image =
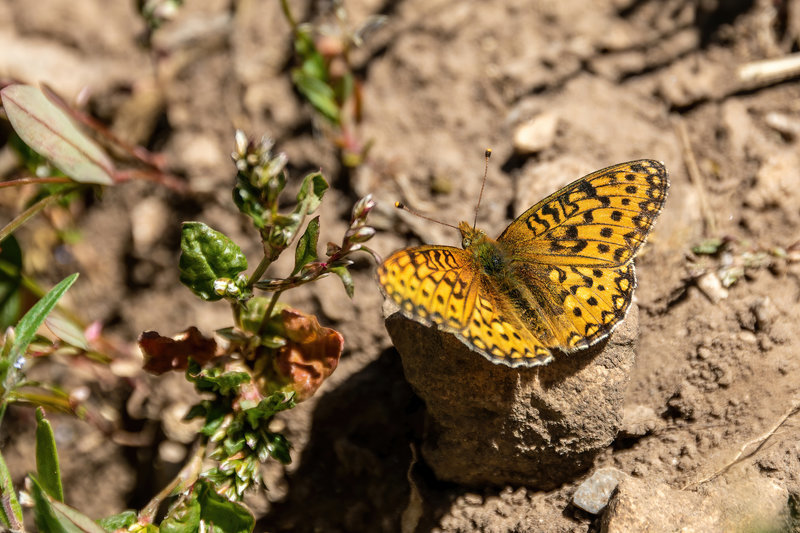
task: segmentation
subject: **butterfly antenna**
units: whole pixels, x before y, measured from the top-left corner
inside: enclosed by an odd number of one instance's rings
[[[395,207],[399,209],[403,210],[413,215],[426,220],[442,225],[458,230],[459,228],[450,224],[440,221],[424,215],[411,209],[403,203],[399,202],[395,202]]]
[[[477,222],[479,209],[486,182],[488,171],[488,166],[492,151],[490,147],[485,150],[485,169],[480,192],[477,204],[475,210],[475,214],[473,226],[473,230],[475,230],[477,226]]]

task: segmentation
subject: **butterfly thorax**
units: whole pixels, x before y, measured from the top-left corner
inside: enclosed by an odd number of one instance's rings
[[[504,250],[497,241],[488,237],[484,231],[479,229],[474,228],[466,222],[460,222],[459,227],[462,237],[462,247],[473,255],[476,265],[487,275],[498,280],[506,277],[509,272],[508,268],[508,262]]]

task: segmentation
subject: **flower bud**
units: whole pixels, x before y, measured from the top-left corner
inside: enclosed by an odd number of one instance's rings
[[[234,159],[238,159],[242,158],[246,155],[249,143],[249,141],[244,131],[237,129],[235,133],[235,151],[233,155]]]
[[[370,239],[375,235],[376,231],[373,227],[367,226],[361,226],[354,230],[349,230],[346,235],[347,240],[351,243],[360,243],[365,242]]]
[[[375,205],[375,202],[372,197],[372,194],[369,194],[362,198],[354,205],[352,213],[352,221],[362,220],[365,218]]]

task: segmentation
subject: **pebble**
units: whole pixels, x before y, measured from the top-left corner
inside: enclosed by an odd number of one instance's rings
[[[577,507],[592,514],[599,514],[607,505],[610,498],[620,481],[628,476],[623,472],[613,467],[605,467],[597,470],[577,488],[572,498],[572,503]]]
[[[697,278],[697,286],[709,299],[712,303],[716,303],[728,297],[728,291],[723,286],[718,276],[712,272],[708,272]]]
[[[514,133],[513,140],[514,149],[519,154],[530,154],[539,152],[549,147],[553,144],[558,124],[558,116],[554,113],[547,112],[538,115],[524,123],[518,126]]]

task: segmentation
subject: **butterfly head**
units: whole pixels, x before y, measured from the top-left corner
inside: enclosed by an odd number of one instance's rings
[[[459,222],[458,228],[462,237],[462,248],[466,249],[479,243],[486,239],[486,235],[484,231],[474,228],[466,221]]]

